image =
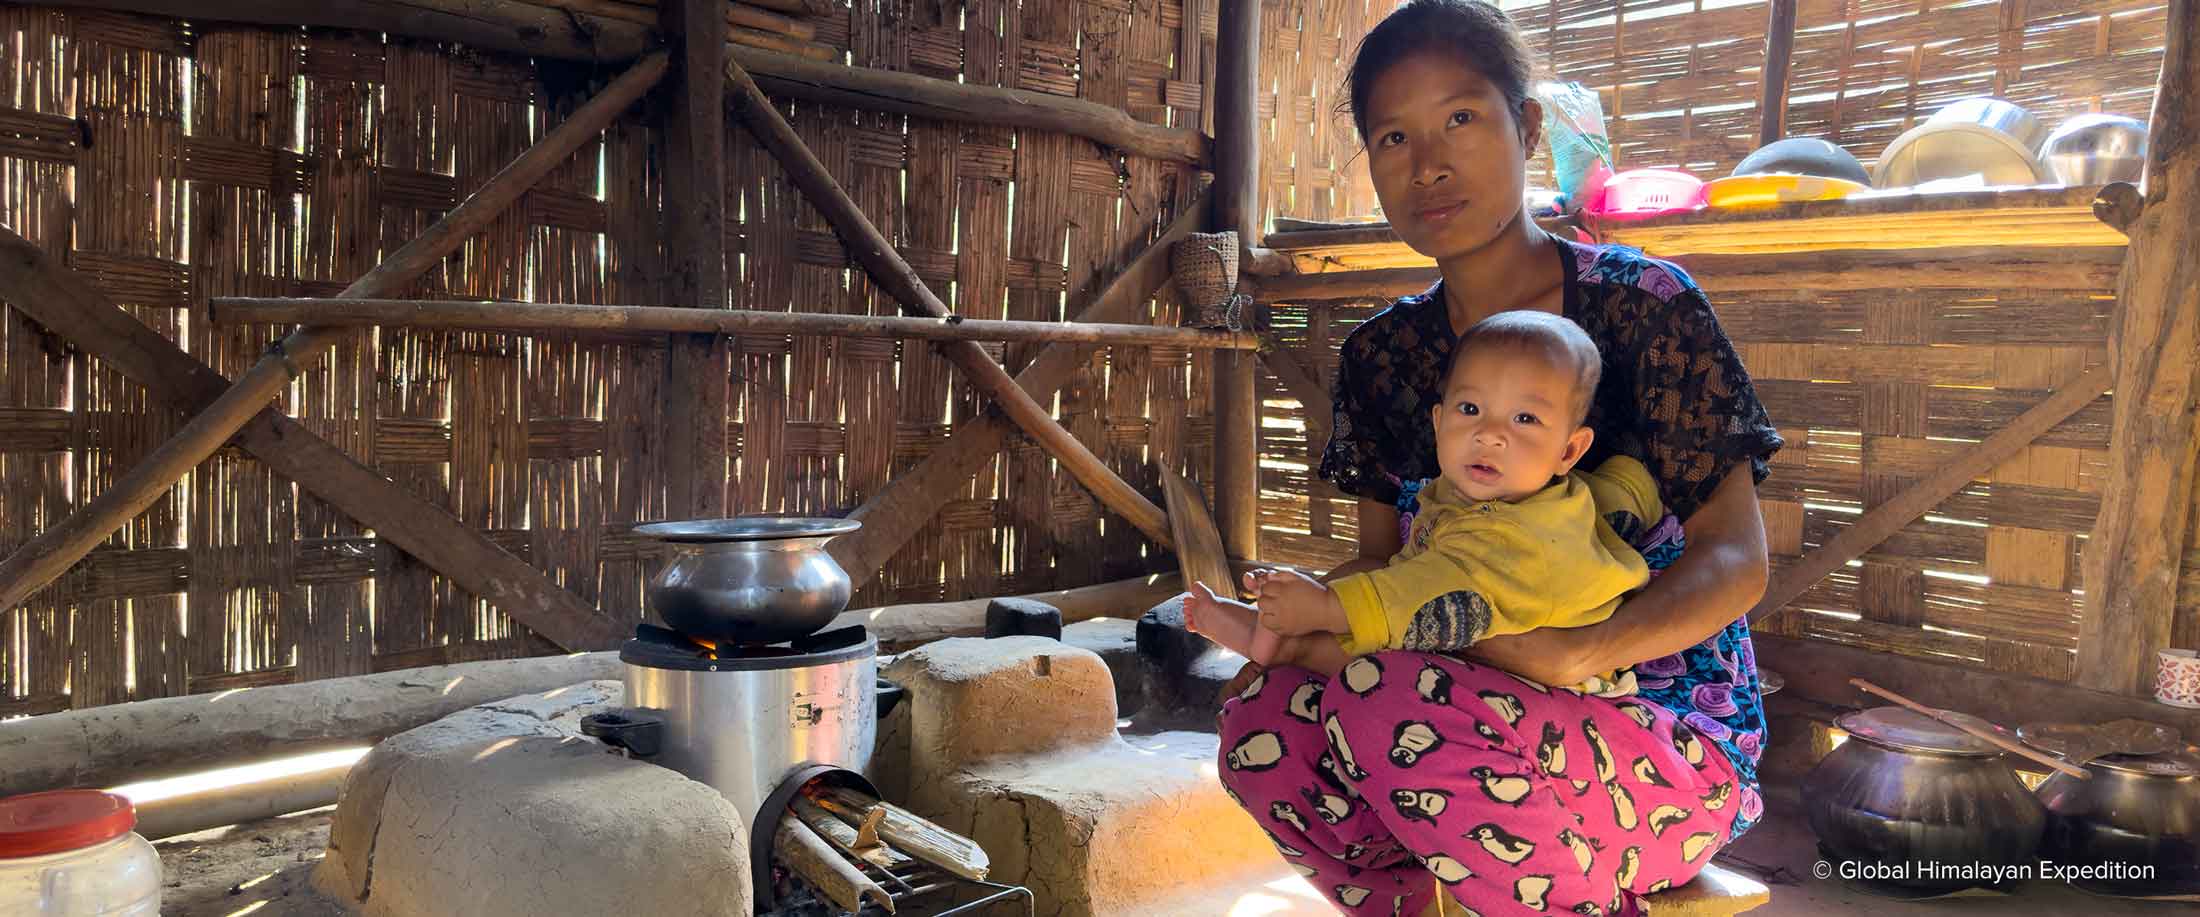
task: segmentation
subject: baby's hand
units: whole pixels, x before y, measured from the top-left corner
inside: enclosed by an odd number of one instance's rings
[[[1301,573],[1285,570],[1258,570],[1246,574],[1245,587],[1255,593],[1262,627],[1285,636],[1327,632],[1344,632],[1350,629],[1341,605],[1327,586]]]

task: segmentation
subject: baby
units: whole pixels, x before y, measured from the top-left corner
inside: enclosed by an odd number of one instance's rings
[[[1595,436],[1583,422],[1601,376],[1601,359],[1583,330],[1559,315],[1517,310],[1492,316],[1469,329],[1459,340],[1432,418],[1441,477],[1423,487],[1407,543],[1382,569],[1342,577],[1326,585],[1293,571],[1254,571],[1244,579],[1258,606],[1216,597],[1205,583],[1195,583],[1185,605],[1188,627],[1259,663],[1296,665],[1333,677],[1351,658],[1385,650],[1458,651],[1483,639],[1547,627],[1577,627],[1602,621],[1650,576],[1645,561],[1625,537],[1663,517],[1655,483],[1640,461],[1616,456],[1589,473],[1574,471]],[[1634,693],[1631,670],[1591,678],[1573,690],[1610,696]]]

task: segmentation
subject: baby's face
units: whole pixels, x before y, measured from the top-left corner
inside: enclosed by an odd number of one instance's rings
[[[1471,354],[1447,382],[1444,400],[1434,410],[1435,435],[1442,476],[1470,499],[1514,501],[1530,496],[1570,469],[1587,449],[1591,435],[1573,423],[1573,376],[1534,355],[1499,349]]]

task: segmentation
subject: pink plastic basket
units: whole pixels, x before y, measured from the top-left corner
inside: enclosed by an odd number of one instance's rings
[[[1687,173],[1660,169],[1638,169],[1619,172],[1606,182],[1595,210],[1598,215],[1617,218],[1640,217],[1697,209],[1705,206],[1705,187],[1702,181]]]

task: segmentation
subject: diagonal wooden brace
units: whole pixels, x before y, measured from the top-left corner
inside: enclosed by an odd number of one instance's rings
[[[913,537],[1001,450],[1014,427],[996,414],[980,414],[956,426],[949,437],[910,470],[896,475],[850,516],[863,522],[863,528],[830,541],[828,550],[859,587],[869,581]],[[1204,196],[1190,205],[1074,318],[1075,323],[1125,322],[1171,277],[1171,253],[1175,245],[1205,224],[1209,207]],[[1016,384],[1035,399],[1049,399],[1064,386],[1087,357],[1093,345],[1060,343],[1047,345],[1015,378]]]
[[[866,273],[912,314],[943,318],[951,314],[822,165],[737,61],[726,63],[731,111],[784,168],[790,178],[837,232]],[[1024,432],[1038,442],[1105,505],[1164,547],[1174,543],[1164,512],[1117,475],[1067,430],[974,341],[955,341],[936,344],[943,355],[965,373],[977,389],[993,400]]]
[[[87,505],[31,540],[0,566],[0,608],[12,607],[72,566],[113,531],[139,513],[258,416],[297,373],[350,330],[308,326],[291,333],[178,432]],[[668,56],[658,51],[644,57],[435,224],[342,292],[345,297],[393,296],[501,214],[542,177],[561,164],[664,76]],[[586,645],[602,645],[601,628],[573,622],[571,628],[554,622],[546,637]],[[504,606],[518,618],[529,611]]]
[[[2115,371],[2105,366],[2091,369],[2042,400],[2001,429],[1928,476],[1916,482],[1886,502],[1872,508],[1831,539],[1793,565],[1775,571],[1763,597],[1747,615],[1754,624],[1804,594],[1819,581],[1889,537],[2110,390]]]

